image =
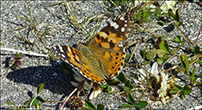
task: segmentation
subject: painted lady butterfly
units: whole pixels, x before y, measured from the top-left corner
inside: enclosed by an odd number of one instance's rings
[[[124,16],[119,18],[115,21],[110,23],[108,26],[103,29],[92,39],[91,39],[87,45],[84,45],[80,43],[77,46],[77,48],[75,48],[67,46],[59,46],[53,47],[53,53],[58,57],[69,64],[70,65],[81,73],[84,77],[101,85],[106,83],[106,81],[115,78],[119,73],[122,68],[125,56],[125,52],[124,48],[118,45],[119,42],[126,38],[126,34],[128,33],[128,30],[131,25],[133,21],[133,15],[128,13]]]

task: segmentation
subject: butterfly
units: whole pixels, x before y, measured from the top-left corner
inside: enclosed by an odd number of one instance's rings
[[[112,79],[119,75],[119,73],[123,66],[125,55],[125,51],[123,47],[119,45],[121,41],[126,38],[126,35],[133,22],[133,18],[132,14],[128,13],[127,14],[119,18],[112,22],[106,27],[104,28],[96,35],[85,45],[81,43],[78,44],[76,48],[68,46],[56,46],[52,48],[53,52],[54,55],[70,65],[75,69],[79,71],[81,75],[88,79],[101,85],[105,84],[107,81]]]

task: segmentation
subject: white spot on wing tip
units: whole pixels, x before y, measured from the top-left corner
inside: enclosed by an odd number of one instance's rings
[[[120,20],[125,20],[124,17],[121,17]]]
[[[119,26],[116,22],[112,22],[111,21],[110,26],[115,28],[116,30]]]
[[[124,32],[125,30],[125,28],[123,26],[121,29],[121,32]]]

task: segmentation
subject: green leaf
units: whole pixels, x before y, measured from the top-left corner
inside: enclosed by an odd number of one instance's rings
[[[117,80],[111,80],[113,81],[109,81],[108,84],[111,85],[117,85],[121,82]]]
[[[182,87],[177,85],[174,85],[174,89],[180,91],[182,90]]]
[[[128,80],[125,84],[125,85],[124,89],[128,91],[130,91],[133,87]]]
[[[200,63],[201,61],[199,58],[196,62],[196,63]]]
[[[180,17],[181,13],[180,9],[177,9],[176,12],[176,16],[175,17],[178,22],[180,22]]]
[[[169,46],[167,42],[168,41],[163,40],[162,42],[161,40],[160,46],[159,44],[160,49],[165,50],[167,52],[169,52]]]
[[[35,105],[36,109],[36,110],[40,110],[40,105],[38,104]]]
[[[104,3],[107,7],[108,5],[107,0],[104,0]]]
[[[161,49],[157,49],[156,52],[159,58],[163,58],[164,56],[167,52],[166,51]]]
[[[157,52],[155,48],[151,50],[149,50],[146,54],[146,58],[149,60],[154,60],[155,56],[156,58],[156,54]]]
[[[105,85],[101,85],[101,88],[105,88],[109,85],[107,84],[103,84]]]
[[[39,96],[38,95],[36,99],[40,101],[42,103],[46,102],[44,99]]]
[[[112,8],[110,7],[108,9],[110,12]]]
[[[16,57],[19,58],[21,57],[21,53],[18,53]]]
[[[146,65],[150,63],[152,61],[145,61],[141,64],[145,66]]]
[[[196,45],[192,51],[193,53],[194,51],[194,55],[201,54],[202,54],[202,52],[201,52],[199,47],[197,46]]]
[[[35,97],[33,97],[31,101],[33,103],[31,104],[32,106],[37,104],[38,102],[37,98]]]
[[[200,82],[195,85],[197,86],[202,86],[202,82]]]
[[[183,55],[179,55],[179,59],[181,64],[185,69],[186,67],[184,61],[185,61],[185,57]]]
[[[126,58],[130,58],[131,55],[130,54],[126,54]]]
[[[176,25],[179,26],[183,23],[181,22],[175,22]]]
[[[196,80],[201,77],[202,77],[202,74],[200,74],[200,75],[194,78],[193,83],[194,85],[196,81]],[[199,84],[198,82],[197,86]],[[200,83],[201,83],[201,82],[200,81]]]
[[[89,109],[96,110],[94,105],[89,101],[87,101],[86,99],[85,104]]]
[[[30,20],[20,16],[16,16],[27,21],[30,23],[32,22]]]
[[[52,52],[52,50],[50,50],[50,59],[52,60],[54,56]]]
[[[108,93],[111,94],[111,91],[112,89],[110,85],[108,85],[107,88]]]
[[[159,8],[157,11],[156,9],[156,14],[159,19],[161,16],[161,10]]]
[[[182,100],[185,96],[183,92],[182,91],[181,95]]]
[[[140,101],[137,105],[137,107],[142,108],[146,107],[148,104],[146,101]]]
[[[17,106],[15,104],[9,101],[6,101],[7,103],[12,105]]]
[[[25,107],[24,106],[24,110],[26,110],[31,101],[30,99],[29,101],[24,103]]]
[[[183,87],[182,93],[183,91],[184,95],[187,95],[191,93],[193,91],[187,86]]]
[[[171,89],[170,94],[173,94],[179,92],[178,90],[172,90]]]
[[[115,3],[116,5],[120,5],[120,0],[116,0]]]
[[[120,108],[125,108],[123,107],[128,108],[132,108],[134,106],[130,104],[124,104],[120,106],[122,107]]]
[[[168,13],[169,15],[176,20],[176,16],[170,8],[168,11]]]
[[[189,64],[188,59],[186,54],[184,55],[185,59],[185,65],[186,69],[185,67],[188,77],[188,78],[191,82],[191,78],[189,70]]]
[[[135,101],[130,93],[128,93],[128,99],[130,102],[131,103],[134,105],[135,105]]]
[[[9,101],[6,101],[7,103],[14,106],[19,110],[19,107],[17,106],[13,103]],[[14,108],[13,108],[14,110],[16,109]]]
[[[43,88],[45,84],[44,83],[40,83],[42,84],[39,84],[37,90],[37,94],[39,94]]]
[[[82,108],[80,109],[82,110],[91,110],[91,109],[84,107]]]
[[[97,110],[104,110],[104,105],[100,104],[97,106]]]
[[[117,77],[120,81],[124,82],[128,81],[127,80],[124,74],[121,72]]]
[[[181,40],[181,36],[178,35],[174,40],[174,42],[180,43],[184,42],[184,39]]]
[[[191,82],[194,86],[194,81],[195,71],[196,67],[195,66],[192,72],[192,77]]]
[[[164,60],[162,58],[158,58],[157,61],[159,65],[163,64]]]
[[[128,63],[131,56],[130,54],[127,54],[125,58],[125,61],[124,62]]]
[[[122,0],[122,3],[125,4],[126,2],[126,0]]]

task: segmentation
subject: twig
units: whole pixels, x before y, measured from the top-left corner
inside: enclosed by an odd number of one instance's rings
[[[62,110],[66,103],[69,99],[77,90],[77,88],[75,88],[65,100],[61,106],[60,105],[59,110]]]
[[[9,51],[16,52],[29,55],[34,56],[45,57],[49,57],[49,55],[36,53],[29,51],[16,50],[14,49],[8,48],[4,48],[0,47],[0,51],[1,50]]]

